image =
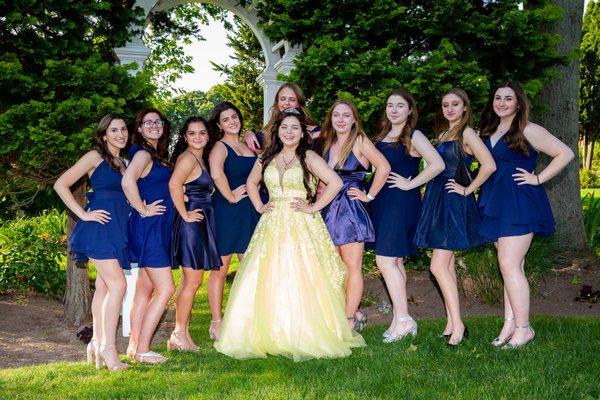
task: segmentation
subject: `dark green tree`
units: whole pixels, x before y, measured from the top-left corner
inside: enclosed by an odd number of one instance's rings
[[[172,98],[163,103],[162,108],[171,122],[173,128],[177,130],[181,127],[187,118],[194,115],[199,115],[208,118],[212,110],[219,102],[223,101],[222,96],[212,88],[205,92],[199,91],[191,91]]]
[[[580,48],[581,56],[579,90],[579,117],[581,136],[583,143],[583,156],[582,165],[584,169],[592,169],[593,162],[594,148],[599,136],[600,130],[600,3],[596,0],[592,0],[587,5],[587,9],[584,16],[582,29],[583,33]]]
[[[20,197],[26,197],[27,187],[34,191],[51,186],[59,175],[85,152],[90,149],[94,128],[101,116],[112,111],[129,117],[152,95],[153,89],[146,74],[131,76],[126,68],[114,65],[115,59],[113,49],[124,45],[132,33],[128,27],[139,23],[139,13],[131,10],[131,3],[120,1],[51,1],[38,2],[24,1],[0,2],[0,128],[0,188],[21,190]],[[69,258],[65,302],[65,315],[70,322],[79,324],[89,315],[90,295],[87,270],[76,268],[74,260]],[[86,185],[82,182],[74,188],[75,197],[83,204]],[[68,225],[71,230],[75,221],[70,217]]]

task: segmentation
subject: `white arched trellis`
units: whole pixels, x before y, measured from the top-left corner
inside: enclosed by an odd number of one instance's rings
[[[134,7],[143,7],[147,19],[152,12],[163,11],[175,6],[192,1],[215,5],[232,12],[243,20],[251,29],[257,37],[262,49],[266,66],[263,72],[256,79],[263,88],[264,97],[263,104],[263,118],[266,123],[268,119],[270,106],[272,105],[277,90],[281,83],[275,79],[278,73],[287,75],[294,67],[293,60],[301,51],[301,46],[291,46],[286,40],[275,44],[268,38],[258,26],[258,17],[251,4],[242,7],[237,0],[137,0]],[[126,64],[136,61],[140,70],[151,51],[143,44],[141,34],[133,39],[124,47],[114,49],[121,64]]]
[[[294,67],[293,60],[301,51],[301,46],[292,46],[286,41],[275,43],[271,42],[258,26],[258,18],[251,4],[242,7],[237,0],[137,0],[134,7],[143,7],[147,21],[151,12],[162,11],[181,4],[193,1],[215,5],[232,12],[243,20],[252,30],[258,39],[262,49],[266,66],[264,71],[256,79],[263,88],[264,99],[263,104],[264,108],[263,119],[266,123],[269,117],[269,110],[272,104],[277,90],[282,82],[275,79],[278,73],[287,75]],[[143,43],[141,33],[123,47],[115,49],[116,54],[121,64],[137,63],[139,69],[131,73],[136,73],[142,69],[145,61],[151,52]],[[127,290],[123,302],[122,312],[123,336],[129,336],[130,330],[129,312],[135,291],[135,285],[138,269],[134,268],[126,272]]]

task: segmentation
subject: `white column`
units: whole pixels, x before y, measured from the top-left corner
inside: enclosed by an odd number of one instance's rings
[[[270,116],[270,109],[274,101],[276,93],[278,89],[282,82],[276,79],[276,73],[272,67],[268,66],[257,78],[257,82],[263,87],[263,122],[265,125],[268,121]]]
[[[126,337],[130,337],[130,312],[133,300],[135,294],[136,282],[139,271],[138,265],[135,263],[133,263],[130,270],[124,270],[125,277],[127,286],[125,294],[123,299],[121,311],[122,319],[122,336]]]
[[[137,62],[137,68],[129,72],[133,75],[143,70],[144,63],[150,54],[151,50],[144,45],[140,36],[135,36],[131,41],[127,43],[125,47],[116,48],[115,52],[119,60],[119,65],[125,65],[133,62]]]

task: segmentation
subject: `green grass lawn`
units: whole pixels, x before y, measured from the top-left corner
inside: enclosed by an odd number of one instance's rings
[[[572,318],[534,317],[532,321],[539,334],[532,345],[515,351],[505,351],[493,348],[489,343],[499,328],[500,318],[470,318],[466,320],[472,335],[457,350],[447,349],[443,340],[437,337],[444,325],[442,320],[421,321],[417,338],[389,345],[380,342],[384,326],[369,327],[364,333],[368,347],[355,350],[349,358],[332,360],[315,360],[297,363],[283,357],[238,361],[217,353],[208,339],[207,328],[210,319],[204,289],[198,296],[192,320],[192,333],[201,347],[200,354],[174,353],[166,364],[155,366],[135,364],[128,371],[112,373],[104,369],[98,372],[93,367],[82,362],[59,363],[14,369],[0,370],[0,399],[256,399],[446,399],[600,399],[600,318]],[[165,353],[164,343],[155,349]]]

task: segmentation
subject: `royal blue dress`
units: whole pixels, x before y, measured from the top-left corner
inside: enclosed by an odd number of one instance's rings
[[[351,150],[342,168],[334,168],[335,172],[339,175],[343,183],[343,187],[333,200],[321,212],[324,220],[333,241],[336,246],[356,242],[371,242],[375,240],[375,233],[371,220],[364,204],[359,200],[352,200],[347,193],[351,187],[355,187],[361,190],[365,188],[365,178],[367,170],[359,161]],[[329,161],[330,150],[325,153],[325,161]]]
[[[223,196],[217,188],[212,197],[212,202],[215,214],[217,246],[221,256],[246,253],[245,252],[260,216],[247,196],[239,201],[233,205]],[[241,185],[245,184],[257,158],[256,156],[239,156],[227,143],[221,142],[226,146],[227,154],[223,169],[231,190],[235,189]]]
[[[127,201],[121,186],[122,174],[111,168],[104,159],[95,169],[90,178],[91,186],[93,191],[87,193],[88,203],[85,208],[86,212],[101,209],[109,212],[110,221],[104,224],[98,222],[78,220],[69,239],[70,251],[74,254],[77,261],[84,262],[90,258],[100,260],[117,259],[122,269],[130,269],[130,264],[128,248],[128,220],[131,209]]]
[[[502,138],[492,148],[490,137],[484,141],[495,160],[497,169],[481,187],[478,204],[482,220],[479,233],[485,240],[495,242],[501,237],[524,235],[530,233],[546,236],[551,235],[555,229],[555,222],[546,192],[542,185],[518,185],[511,175],[519,172],[515,168],[522,168],[530,172],[534,172],[539,153],[529,145],[529,155],[511,150]]]
[[[374,249],[376,255],[391,257],[404,257],[418,254],[418,247],[413,243],[416,228],[421,210],[421,195],[418,187],[409,191],[389,187],[387,183],[379,192],[374,200],[368,203],[371,218],[375,232],[375,242],[366,244],[366,249]],[[406,178],[418,176],[421,157],[414,157],[407,153],[406,146],[402,143],[380,141],[375,144],[376,148],[381,152],[391,165],[391,171],[397,173]]]
[[[176,267],[180,266],[191,268],[195,270],[218,270],[222,264],[217,247],[215,227],[215,219],[211,199],[211,195],[214,189],[214,184],[209,173],[201,167],[201,175],[192,181],[185,184],[185,194],[189,200],[185,203],[186,211],[201,209],[201,214],[205,217],[199,222],[185,222],[177,211],[174,224],[171,244],[172,252],[172,259],[171,266]]]
[[[174,207],[169,193],[168,184],[171,174],[171,169],[153,159],[150,172],[144,177],[138,179],[137,184],[141,199],[148,205],[157,200],[162,199],[161,204],[167,208],[163,214],[143,218],[135,209],[130,218],[129,225],[130,251],[132,262],[137,263],[139,267],[145,267],[156,268],[167,267],[171,265],[171,251],[170,247],[174,216]],[[138,151],[146,151],[140,145],[136,144],[130,148],[130,161]]]
[[[427,183],[423,202],[421,215],[416,230],[414,243],[418,246],[424,248],[455,250],[466,249],[483,245],[484,241],[479,235],[480,219],[473,193],[465,197],[456,193],[449,193],[445,187],[448,180],[454,178],[461,156],[460,145],[458,141],[447,141],[437,145],[437,150],[445,163],[445,170],[440,174]],[[472,164],[473,157],[465,153],[465,163],[468,167]]]

